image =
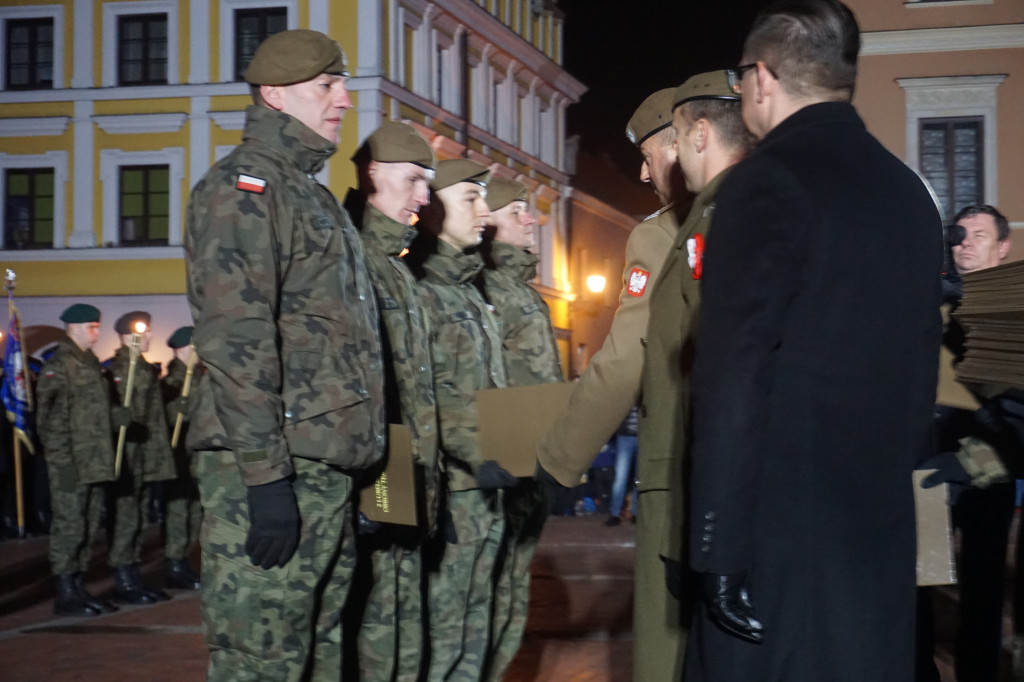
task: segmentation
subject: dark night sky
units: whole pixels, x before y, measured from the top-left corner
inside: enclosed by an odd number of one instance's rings
[[[559,0],[558,4],[564,13],[564,68],[588,87],[580,102],[568,109],[567,133],[581,135],[581,149],[588,155],[607,158],[629,178],[636,179],[641,157],[624,135],[626,122],[643,99],[657,89],[679,85],[692,74],[737,65],[745,35],[756,14],[769,0]],[[585,171],[581,168],[576,185],[587,191]]]

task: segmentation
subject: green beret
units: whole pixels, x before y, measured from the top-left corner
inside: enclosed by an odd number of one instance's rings
[[[116,321],[114,326],[115,330],[118,334],[129,334],[133,333],[135,324],[141,320],[148,328],[152,319],[150,313],[143,311],[133,311],[123,315]]]
[[[486,187],[490,181],[491,171],[486,167],[476,162],[461,158],[457,159],[440,161],[437,165],[435,177],[431,183],[431,187],[435,192],[460,182],[472,182]]]
[[[636,110],[626,126],[626,136],[634,145],[639,146],[650,136],[671,125],[672,121],[672,96],[674,91],[671,87],[658,91],[647,97]]]
[[[364,142],[353,158],[358,164],[361,160],[371,160],[383,163],[396,163],[409,162],[433,171],[437,163],[434,151],[427,141],[410,125],[395,121],[387,121],[374,131]]]
[[[65,323],[91,323],[100,321],[101,314],[99,309],[91,305],[82,303],[77,303],[70,306],[62,312],[59,319]]]
[[[279,32],[267,37],[258,47],[244,75],[245,81],[252,85],[282,86],[308,81],[323,73],[344,76],[348,75],[345,53],[337,42],[323,33],[306,29],[297,29]]]
[[[192,326],[183,326],[174,331],[171,336],[167,339],[167,345],[172,349],[176,349],[184,347],[191,343],[193,328]]]
[[[486,202],[490,211],[498,210],[517,200],[528,201],[528,189],[526,185],[520,182],[500,177],[493,177],[487,187]]]
[[[715,100],[740,101],[741,97],[732,90],[729,84],[728,70],[719,70],[695,75],[674,90],[671,107],[673,109],[687,102],[698,100]]]

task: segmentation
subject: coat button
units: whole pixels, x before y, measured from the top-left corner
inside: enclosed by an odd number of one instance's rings
[[[704,525],[704,530],[709,533],[713,531],[714,529],[714,524],[712,523],[708,523]]]
[[[290,419],[294,416],[293,415],[292,411],[288,410],[286,410],[284,414],[285,418]]]
[[[705,520],[710,521],[714,521],[717,517],[717,513],[713,511],[708,511],[710,512],[706,512],[704,516]]]
[[[702,535],[702,539],[703,543],[707,544],[711,543],[713,537],[710,533]]]

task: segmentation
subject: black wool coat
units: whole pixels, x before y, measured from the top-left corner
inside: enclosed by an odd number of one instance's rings
[[[694,441],[690,479],[690,562],[696,571],[721,575],[747,571],[754,609],[766,628],[763,644],[750,644],[724,633],[699,612],[688,650],[686,682],[826,682],[895,682],[912,680],[916,551],[912,469],[928,444],[940,339],[941,220],[922,181],[868,133],[851,104],[829,102],[806,106],[776,126],[722,184],[705,256],[702,317],[694,373]]]

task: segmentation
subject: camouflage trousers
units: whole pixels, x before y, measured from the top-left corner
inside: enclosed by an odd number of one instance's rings
[[[72,468],[68,471],[56,471],[57,467],[51,467],[49,479],[51,496],[52,516],[49,543],[49,556],[53,574],[58,575],[87,571],[92,552],[92,545],[98,533],[105,490],[104,484],[81,484],[76,482],[77,476]]]
[[[294,458],[295,478],[293,484],[302,524],[297,552],[284,567],[265,570],[252,565],[244,550],[249,523],[247,492],[231,451],[201,451],[197,453],[200,493],[204,514],[200,540],[202,548],[201,614],[210,657],[207,682],[305,682],[338,681],[341,669],[341,615],[355,563],[355,545],[352,521],[352,478],[321,462]]]
[[[178,478],[166,482],[165,487],[166,506],[165,525],[165,555],[167,559],[183,559],[187,557],[189,550],[198,539],[202,518],[202,507],[200,503],[197,483],[193,476],[179,474]]]
[[[119,479],[109,485],[110,495],[110,511],[114,517],[114,524],[108,554],[108,564],[113,567],[141,562],[141,534],[149,492],[143,477],[143,467],[141,462],[135,463],[130,455],[127,447]]]
[[[489,645],[495,564],[503,540],[504,520],[500,491],[467,490],[449,492],[448,507],[457,540],[454,544],[445,543],[435,564],[431,562],[428,575],[428,607],[430,660],[428,681],[478,682],[483,679]]]
[[[520,647],[525,629],[529,607],[530,567],[548,511],[548,502],[542,484],[532,479],[521,479],[518,486],[504,491],[503,505],[505,510],[505,540],[499,557],[495,585],[490,658],[485,679],[494,682],[502,680]]]
[[[371,572],[365,606],[362,612],[357,641],[359,682],[415,682],[419,680],[425,640],[423,591],[424,579],[420,548],[412,542],[410,547],[387,542],[390,545],[360,554],[360,560],[368,561]],[[379,533],[391,536],[386,526]],[[412,533],[419,533],[419,529],[410,529]]]

